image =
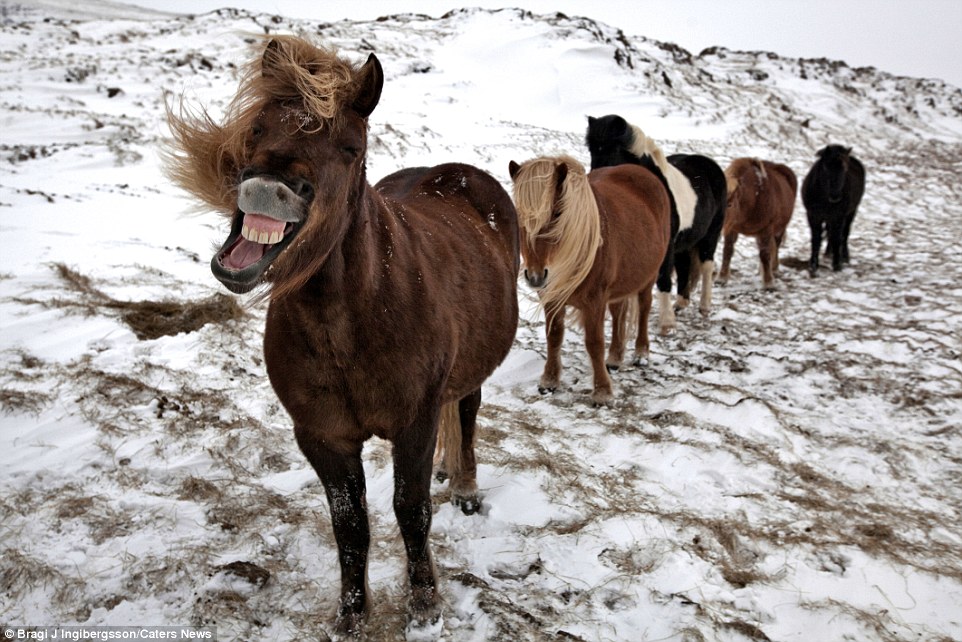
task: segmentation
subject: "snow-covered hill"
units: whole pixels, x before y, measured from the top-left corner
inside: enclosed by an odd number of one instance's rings
[[[484,515],[461,516],[438,483],[433,539],[446,604],[446,640],[962,640],[962,269],[955,255],[962,238],[962,90],[835,62],[714,49],[696,55],[583,18],[512,11],[457,10],[437,20],[406,13],[372,22],[322,23],[228,10],[185,18],[103,4],[58,2],[0,4],[0,624],[210,625],[226,640],[317,639],[331,622],[338,591],[337,563],[323,490],[293,441],[289,422],[266,381],[259,347],[264,309],[237,307],[208,272],[211,245],[224,237],[216,215],[184,216],[191,204],[163,178],[158,154],[166,134],[163,103],[181,98],[217,113],[233,95],[237,72],[257,34],[282,31],[309,35],[359,59],[376,50],[388,76],[380,105],[372,116],[369,173],[373,181],[401,167],[457,160],[482,166],[508,186],[507,161],[565,152],[588,162],[583,140],[587,115],[621,114],[659,140],[666,151],[708,153],[725,166],[734,156],[755,155],[786,163],[801,177],[829,141],[851,145],[868,170],[868,189],[852,234],[852,266],[811,279],[804,270],[809,235],[800,201],[789,231],[777,291],[759,290],[754,242],[741,239],[730,285],[716,289],[715,309],[707,321],[688,309],[672,337],[654,339],[651,363],[616,374],[616,403],[601,409],[589,404],[590,369],[578,331],[567,335],[563,391],[544,397],[536,391],[544,354],[543,324],[531,291],[519,285],[523,316],[514,350],[486,387],[478,450]],[[404,619],[403,549],[391,509],[391,460],[387,444],[374,441],[365,453],[373,537],[369,640],[399,639]]]

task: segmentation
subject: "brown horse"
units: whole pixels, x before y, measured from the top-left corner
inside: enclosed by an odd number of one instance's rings
[[[763,287],[769,289],[774,287],[774,278],[779,266],[778,253],[793,212],[797,190],[797,178],[792,170],[784,165],[754,158],[739,158],[732,161],[725,171],[728,185],[728,197],[727,210],[723,231],[724,240],[723,259],[717,282],[722,285],[728,280],[731,260],[738,235],[743,234],[756,237],[761,267]]]
[[[599,405],[612,399],[612,386],[604,356],[604,322],[606,306],[611,310],[613,330],[607,366],[616,369],[623,359],[628,299],[637,298],[639,317],[634,360],[647,357],[649,345],[647,328],[654,284],[669,243],[671,203],[664,185],[650,170],[632,164],[598,169],[586,174],[583,165],[569,156],[536,158],[519,165],[513,161],[509,165],[521,230],[521,249],[525,266],[524,275],[530,286],[538,290],[545,311],[548,355],[539,388],[543,393],[557,389],[561,371],[560,350],[563,338],[566,306],[574,306],[580,313],[594,376],[593,401]]]
[[[428,540],[432,516],[430,485],[432,461],[443,406],[455,403],[461,466],[451,480],[453,496],[467,514],[479,509],[474,462],[474,433],[482,383],[510,351],[517,323],[518,226],[511,198],[493,177],[469,165],[451,164],[400,171],[371,188],[365,172],[368,117],[379,102],[384,74],[374,54],[361,67],[296,37],[276,37],[251,64],[223,124],[184,111],[168,114],[178,150],[170,154],[170,175],[203,202],[231,217],[231,233],[212,261],[213,274],[234,292],[246,292],[266,281],[270,298],[264,343],[267,372],[276,393],[293,420],[297,442],[324,484],[339,554],[341,593],[335,628],[338,635],[358,635],[368,603],[366,580],[369,532],[361,454],[363,443],[373,435],[392,442],[395,480],[393,505],[406,550],[410,590],[409,629],[421,632],[439,630],[442,617],[436,575]]]

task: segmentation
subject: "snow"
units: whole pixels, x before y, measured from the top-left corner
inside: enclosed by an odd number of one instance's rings
[[[193,305],[221,292],[207,265],[227,230],[214,214],[187,215],[192,205],[164,179],[160,158],[166,134],[163,105],[180,97],[218,113],[232,96],[251,34],[269,30],[317,34],[358,61],[375,49],[387,74],[381,104],[371,117],[369,172],[372,182],[400,167],[459,160],[481,166],[509,187],[507,161],[565,152],[585,161],[585,116],[619,113],[657,139],[664,150],[705,152],[724,166],[735,156],[756,155],[787,163],[802,177],[822,145],[843,140],[869,168],[866,196],[853,229],[851,266],[807,276],[808,229],[798,201],[775,290],[761,291],[754,241],[739,240],[728,286],[716,287],[712,315],[683,310],[673,335],[653,338],[649,363],[615,372],[615,402],[599,409],[590,404],[591,371],[578,328],[566,333],[561,390],[545,397],[536,390],[545,354],[543,320],[534,295],[519,281],[520,326],[513,350],[485,386],[477,448],[482,514],[466,517],[451,503],[446,484],[436,483],[432,542],[445,604],[444,621],[409,635],[463,641],[502,639],[661,640],[962,640],[962,269],[955,257],[962,211],[962,91],[947,85],[809,60],[718,50],[698,56],[582,18],[467,9],[436,19],[407,14],[378,21],[329,24],[228,10],[187,18],[96,3],[43,7],[6,4],[0,31],[0,404],[0,618],[8,625],[215,625],[221,640],[315,639],[330,628],[338,596],[337,558],[323,488],[295,445],[289,422],[267,382],[261,355],[264,305],[249,303],[243,315],[170,336],[141,340],[123,318],[124,303],[172,301]],[[403,639],[406,602],[404,551],[391,509],[392,469],[389,444],[373,439],[364,452],[372,530],[368,639]],[[270,576],[263,583],[224,569],[239,561]]]

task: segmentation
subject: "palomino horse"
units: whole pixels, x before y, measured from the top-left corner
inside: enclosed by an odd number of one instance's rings
[[[763,287],[769,289],[774,287],[774,277],[779,265],[778,254],[794,209],[797,187],[797,179],[793,171],[784,165],[754,158],[737,158],[725,170],[728,186],[728,201],[726,218],[723,233],[725,238],[722,264],[717,281],[720,285],[728,281],[730,270],[730,264],[738,234],[755,236],[759,252]]]
[[[401,171],[370,187],[365,174],[368,119],[380,99],[384,74],[374,54],[360,67],[296,37],[275,37],[251,64],[222,125],[203,114],[168,114],[178,149],[171,156],[171,176],[195,197],[230,217],[232,231],[211,262],[214,275],[234,292],[247,292],[262,282],[270,285],[264,348],[267,371],[274,390],[292,418],[297,443],[323,482],[330,508],[341,573],[341,593],[335,628],[336,635],[358,635],[368,603],[366,580],[369,531],[361,453],[364,441],[375,435],[392,442],[395,482],[393,505],[407,553],[407,572],[411,593],[407,627],[419,633],[439,630],[441,613],[436,573],[428,541],[432,515],[430,492],[431,468],[443,405],[456,404],[463,466],[452,478],[452,493],[465,512],[479,510],[473,452],[475,423],[483,382],[510,351],[517,323],[518,226],[512,200],[495,179],[472,166],[452,164]]]
[[[699,308],[702,315],[708,315],[711,305],[714,256],[724,221],[726,206],[726,180],[721,168],[710,158],[695,154],[674,154],[666,157],[658,145],[639,128],[615,114],[598,118],[589,117],[586,143],[590,153],[592,169],[626,163],[638,164],[648,168],[663,178],[673,200],[673,225],[677,217],[678,224],[658,277],[660,329],[664,335],[674,324],[674,314],[669,302],[673,268],[677,275],[678,308],[688,307],[691,292],[701,278],[702,286]]]
[[[615,369],[622,362],[625,342],[626,302],[633,297],[638,300],[639,320],[634,359],[646,358],[649,348],[647,328],[653,286],[669,243],[670,203],[668,193],[658,178],[645,168],[629,164],[585,173],[584,166],[569,156],[536,158],[519,165],[512,161],[509,165],[521,230],[521,250],[525,266],[524,275],[530,286],[538,290],[545,311],[548,354],[540,386],[543,393],[557,389],[561,371],[560,351],[565,327],[565,308],[569,305],[579,310],[594,375],[593,402],[603,404],[612,398],[612,384],[606,368],[604,326],[606,306],[611,310],[613,333],[607,365]]]
[[[802,201],[805,206],[811,233],[811,254],[809,268],[811,276],[816,276],[819,264],[819,254],[823,230],[828,233],[827,254],[831,255],[833,271],[840,271],[844,262],[849,263],[848,240],[852,223],[864,192],[865,182],[865,169],[861,162],[851,154],[851,149],[838,145],[828,145],[817,153],[818,158],[802,182]]]

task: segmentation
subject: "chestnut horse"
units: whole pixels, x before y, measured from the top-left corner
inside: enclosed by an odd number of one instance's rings
[[[443,406],[455,404],[461,467],[451,477],[452,495],[466,513],[479,510],[474,461],[474,432],[482,385],[512,346],[518,315],[516,281],[519,267],[517,215],[509,195],[493,177],[471,166],[458,164],[403,170],[371,187],[365,176],[368,118],[378,103],[383,85],[383,70],[373,54],[360,66],[296,37],[275,37],[251,64],[223,124],[190,113],[168,114],[178,150],[170,154],[170,175],[194,196],[231,218],[231,232],[211,262],[214,274],[232,292],[247,292],[264,282],[270,286],[264,348],[267,372],[276,394],[292,418],[297,442],[325,486],[338,552],[342,584],[334,631],[339,635],[358,635],[369,602],[366,583],[369,531],[361,453],[364,442],[374,435],[392,442],[395,479],[393,505],[407,553],[407,573],[411,594],[407,628],[420,633],[441,630],[441,605],[428,537],[432,518],[430,487],[432,462]]]
[[[811,253],[809,267],[810,275],[816,277],[819,265],[819,254],[823,230],[827,235],[827,254],[831,256],[833,271],[840,271],[843,265],[849,262],[848,240],[852,223],[864,192],[865,182],[865,169],[861,162],[851,154],[852,148],[839,145],[828,145],[817,153],[817,159],[802,182],[802,200],[805,207],[811,233]]]
[[[779,266],[778,253],[793,212],[797,189],[797,178],[793,171],[785,165],[753,158],[739,158],[732,161],[725,171],[728,187],[728,198],[726,218],[723,230],[724,240],[723,259],[717,282],[723,284],[728,281],[732,256],[739,233],[756,237],[759,254],[763,287],[769,289],[774,287],[774,278]]]
[[[658,145],[639,128],[616,114],[597,118],[589,117],[586,141],[591,157],[591,169],[627,163],[642,165],[663,178],[672,199],[673,213],[673,235],[658,277],[660,329],[663,335],[675,325],[674,315],[669,300],[673,269],[677,276],[677,305],[679,309],[689,306],[691,292],[701,279],[702,287],[699,308],[702,315],[710,313],[715,251],[721,234],[726,210],[726,181],[722,169],[710,158],[696,154],[673,154],[666,157]]]
[[[616,369],[623,359],[628,300],[637,298],[639,319],[635,348],[636,362],[648,356],[649,345],[647,328],[653,287],[668,246],[670,230],[670,203],[667,191],[657,176],[641,166],[629,165],[598,169],[586,175],[584,167],[570,156],[535,158],[520,165],[511,160],[509,167],[521,230],[521,250],[525,266],[524,275],[529,285],[537,290],[545,311],[548,354],[539,388],[543,393],[555,390],[560,383],[561,365],[560,352],[565,326],[565,309],[569,304],[579,310],[594,376],[592,401],[600,405],[612,399],[612,385],[606,366]],[[611,310],[613,331],[607,365],[604,356],[604,324],[606,305]]]

